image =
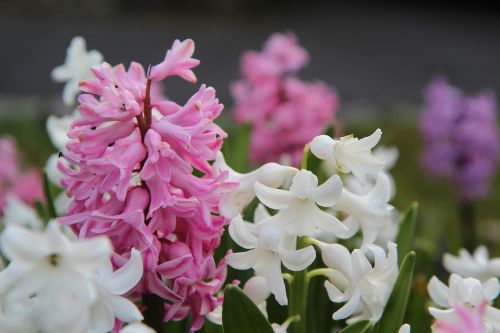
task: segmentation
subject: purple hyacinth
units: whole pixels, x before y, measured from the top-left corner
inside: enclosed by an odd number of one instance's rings
[[[467,97],[459,88],[452,86],[443,78],[435,78],[425,90],[423,111],[421,117],[421,130],[425,145],[423,156],[423,163],[428,172],[434,176],[447,179],[453,184],[461,200],[468,201],[484,197],[488,194],[490,184],[495,172],[500,150],[500,138],[496,121],[496,99],[492,92],[484,91]]]

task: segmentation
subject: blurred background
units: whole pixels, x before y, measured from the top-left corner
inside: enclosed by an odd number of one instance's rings
[[[456,1],[391,5],[383,2],[354,1],[335,3],[328,1],[200,0],[0,0],[0,135],[9,134],[16,138],[26,164],[42,167],[50,154],[55,151],[48,139],[45,129],[45,119],[50,114],[67,114],[71,109],[61,103],[62,85],[51,82],[50,71],[64,62],[67,47],[72,37],[80,35],[86,39],[88,49],[98,49],[110,64],[139,62],[145,65],[159,63],[174,39],[192,38],[196,43],[195,57],[203,62],[195,71],[199,81],[215,87],[219,97],[226,107],[221,120],[224,129],[234,127],[231,116],[233,102],[229,90],[230,83],[240,77],[239,62],[241,53],[248,49],[260,50],[265,40],[274,32],[293,31],[310,54],[310,62],[298,75],[305,80],[319,79],[336,88],[341,102],[337,117],[344,125],[346,132],[362,137],[379,127],[384,131],[383,143],[397,146],[401,155],[393,171],[398,191],[393,203],[401,211],[415,201],[420,201],[417,247],[421,251],[419,272],[424,275],[417,281],[425,294],[425,272],[439,268],[440,256],[445,250],[455,253],[461,245],[456,199],[451,189],[445,183],[430,178],[421,167],[420,158],[422,147],[418,124],[423,90],[435,74],[445,74],[451,83],[470,93],[486,88],[498,94],[500,89],[500,12],[481,1],[462,3]],[[493,257],[500,254],[498,239],[500,232],[500,180],[497,175],[489,197],[477,202],[478,238],[489,247]],[[177,101],[185,101],[195,91],[191,85],[177,78],[167,82],[166,95]]]

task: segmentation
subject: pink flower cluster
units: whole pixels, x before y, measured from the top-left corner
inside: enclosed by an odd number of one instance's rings
[[[334,116],[339,104],[337,96],[334,91],[323,82],[305,82],[297,78],[295,73],[307,63],[309,57],[307,51],[297,44],[296,36],[291,33],[285,34],[276,34],[272,35],[265,44],[262,52],[248,51],[243,54],[241,61],[241,69],[242,79],[232,84],[232,94],[235,100],[234,116],[238,123],[248,123],[252,126],[250,152],[250,157],[253,162],[264,162],[275,161],[283,157],[288,157],[295,166],[299,164],[303,148],[313,137],[322,133],[334,120]]]
[[[160,64],[152,67],[148,76],[140,64],[132,63],[127,71],[122,64],[113,67],[106,63],[92,71],[95,78],[80,82],[80,88],[84,93],[79,97],[81,117],[74,122],[68,135],[70,140],[64,153],[65,163],[61,160],[58,166],[65,176],[61,182],[73,201],[66,216],[59,219],[61,223],[71,226],[82,239],[106,234],[111,240],[114,247],[113,263],[119,267],[126,262],[132,248],[139,250],[143,255],[144,273],[142,280],[130,295],[156,294],[165,300],[165,321],[182,319],[192,314],[192,330],[198,330],[203,324],[205,315],[217,307],[221,301],[216,295],[225,281],[226,265],[224,258],[217,264],[214,259],[214,250],[218,247],[226,220],[218,215],[218,206],[221,195],[233,186],[225,172],[214,174],[210,163],[220,149],[226,134],[214,122],[224,108],[215,95],[215,90],[204,85],[183,105],[156,97],[151,92],[151,85],[171,76],[178,76],[195,84],[196,78],[191,69],[200,63],[191,57],[194,51],[194,43],[191,39],[181,42],[176,40]]]
[[[37,201],[43,201],[43,192],[42,181],[40,175],[36,170],[32,169],[22,172],[17,150],[16,142],[13,138],[7,136],[0,138],[0,216],[2,216],[4,207],[6,203],[7,196],[12,195],[16,197],[31,206]]]
[[[472,96],[465,96],[461,90],[448,84],[444,78],[437,78],[426,88],[424,106],[421,121],[421,127],[422,135],[426,145],[423,157],[424,166],[432,175],[450,180],[454,185],[461,199],[468,200],[484,197],[488,192],[492,178],[496,171],[500,149],[500,137],[496,122],[496,101],[494,95],[489,92],[482,92]]]

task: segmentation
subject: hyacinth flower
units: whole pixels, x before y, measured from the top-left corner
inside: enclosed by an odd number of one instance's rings
[[[460,249],[457,257],[447,253],[443,255],[443,266],[451,273],[455,273],[463,277],[471,277],[479,280],[483,282],[491,278],[500,278],[500,258],[490,258],[488,250],[485,246],[481,245],[472,254],[465,249]]]
[[[326,275],[328,279],[324,284],[331,302],[346,303],[331,316],[335,320],[349,318],[347,322],[354,322],[364,319],[370,319],[376,322],[381,316],[391,293],[398,274],[397,257],[397,248],[395,243],[389,243],[387,256],[383,249],[375,245],[370,245],[365,248],[372,253],[375,259],[374,265],[370,264],[365,253],[361,249],[356,249],[350,253],[348,249],[339,244],[320,244],[322,258],[327,267],[331,269]]]
[[[473,201],[487,197],[491,183],[497,167],[500,150],[500,137],[496,122],[496,98],[491,92],[485,91],[469,96],[465,95],[459,88],[449,85],[444,78],[435,78],[425,90],[423,109],[421,115],[421,131],[425,147],[422,157],[423,165],[432,176],[449,181],[453,186],[460,202],[460,216],[462,223],[463,235],[466,247],[471,250],[475,247],[474,232],[474,216]]]
[[[462,305],[457,305],[455,308],[457,316],[455,321],[447,321],[446,320],[438,321],[433,327],[433,332],[440,333],[488,333],[483,323],[483,319],[486,309],[487,303],[483,302],[480,306],[475,309],[471,311]]]
[[[336,93],[323,82],[305,82],[296,77],[296,73],[308,62],[309,56],[307,51],[297,43],[295,35],[291,33],[284,34],[274,33],[265,43],[262,51],[246,51],[241,58],[241,79],[231,85],[232,95],[235,101],[234,116],[238,124],[248,123],[251,127],[250,150],[250,158],[253,162],[260,163],[288,159],[294,167],[299,164],[303,148],[313,137],[322,133],[327,127],[335,122],[334,117],[339,103]]]
[[[460,305],[464,306],[470,310],[478,309],[485,301],[487,304],[484,312],[483,321],[488,333],[498,332],[500,329],[500,311],[492,306],[493,301],[498,297],[500,289],[500,285],[497,278],[491,278],[483,282],[473,278],[464,278],[456,274],[451,274],[448,286],[433,276],[429,282],[428,287],[428,291],[431,298],[434,302],[443,309],[433,307],[429,307],[429,311],[432,316],[439,321],[456,321],[457,311],[457,306]]]
[[[226,134],[214,122],[223,108],[216,97],[214,89],[203,85],[183,106],[152,93],[152,87],[170,76],[178,76],[192,83],[197,81],[192,69],[200,63],[193,58],[194,44],[192,40],[176,41],[167,52],[163,61],[146,72],[140,64],[133,62],[128,70],[122,65],[112,66],[108,63],[92,68],[93,78],[81,81],[79,86],[83,93],[78,98],[80,116],[72,124],[68,134],[69,140],[62,154],[64,161],[58,162],[58,167],[64,175],[61,182],[72,201],[65,216],[58,219],[60,223],[71,226],[81,239],[104,235],[109,237],[113,245],[113,266],[121,267],[129,256],[131,248],[136,248],[142,255],[144,272],[138,285],[129,293],[133,300],[142,297],[147,319],[155,321],[151,325],[158,331],[162,321],[181,320],[189,315],[193,317],[191,331],[202,327],[205,316],[219,305],[221,299],[216,296],[225,281],[226,263],[224,259],[216,264],[213,253],[219,244],[227,219],[218,215],[221,196],[236,184],[227,179],[229,171],[214,171],[210,162],[215,160]],[[164,312],[162,318],[149,319],[148,310]]]
[[[43,194],[42,181],[38,172],[33,169],[22,171],[16,143],[14,139],[8,136],[0,137],[0,218],[4,213],[4,209],[8,201],[13,200],[8,197],[14,198],[29,206],[34,206],[35,201],[43,201]]]

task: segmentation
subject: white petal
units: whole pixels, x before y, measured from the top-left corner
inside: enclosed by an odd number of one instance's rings
[[[315,202],[319,205],[325,207],[331,207],[339,198],[341,194],[342,190],[342,182],[338,174],[331,177],[314,191],[313,197]]]
[[[319,209],[317,209],[315,214],[311,214],[311,219],[313,219],[318,228],[325,231],[334,233],[336,235],[342,235],[346,234],[349,230],[345,225],[334,216],[330,214]]]
[[[341,272],[349,278],[352,278],[352,262],[350,253],[347,248],[340,244],[329,244],[321,247],[322,259],[326,266],[333,269]]]
[[[310,149],[313,155],[322,160],[331,160],[333,157],[333,148],[335,141],[330,137],[326,135],[321,135],[316,137],[311,141],[310,145]]]
[[[352,253],[351,257],[352,259],[353,276],[355,277],[359,277],[364,275],[373,269],[370,263],[363,252],[359,249],[355,249]]]
[[[429,295],[433,301],[435,303],[440,306],[444,307],[448,307],[449,305],[448,300],[449,292],[449,288],[435,276],[433,276],[430,280],[427,287],[429,294]]]
[[[267,281],[264,277],[260,276],[252,276],[245,284],[243,290],[246,295],[256,304],[259,304],[265,301],[270,295],[270,291],[268,286]]]
[[[335,320],[339,320],[344,319],[350,316],[355,312],[359,305],[361,292],[359,288],[356,288],[350,298],[348,302],[333,314],[332,317]]]
[[[409,333],[411,332],[411,328],[409,324],[403,324],[399,330],[398,333]]]
[[[380,140],[382,135],[382,131],[380,129],[376,129],[370,136],[363,138],[359,140],[355,143],[355,149],[352,149],[357,152],[361,151],[370,150],[374,148],[378,143]]]
[[[337,303],[344,302],[346,299],[346,295],[342,292],[333,284],[329,281],[324,281],[324,285],[327,291],[328,296],[331,301]]]
[[[275,209],[282,209],[288,206],[294,198],[293,194],[288,191],[272,188],[264,185],[258,182],[254,183],[254,189],[257,196],[260,201],[265,205],[270,208]]]
[[[117,270],[107,277],[102,286],[108,291],[113,294],[118,295],[123,295],[131,289],[138,283],[141,278],[143,274],[143,263],[142,258],[140,252],[135,249],[132,249],[130,258],[128,262]]]
[[[10,224],[18,224],[16,225],[27,227],[31,229],[38,230],[42,228],[43,224],[42,220],[38,216],[35,210],[31,207],[20,200],[16,197],[12,195],[8,195],[6,199],[6,203],[4,207],[4,216],[3,216],[5,223]]]
[[[290,192],[296,197],[303,200],[312,198],[313,193],[316,189],[318,185],[318,178],[311,172],[307,170],[300,170],[293,178],[292,183],[290,188]]]
[[[500,290],[500,286],[499,281],[497,278],[490,278],[489,280],[485,281],[482,285],[483,292],[485,297],[488,301],[492,301],[496,299],[498,296]]]
[[[316,252],[312,246],[307,247],[302,249],[296,250],[287,250],[283,248],[279,250],[279,254],[285,267],[293,271],[302,271],[314,262],[316,256]]]
[[[128,323],[142,321],[143,317],[141,313],[135,305],[135,304],[126,298],[119,296],[108,294],[105,299],[110,306],[115,316],[123,322],[127,322]]]
[[[130,324],[120,330],[120,333],[155,333],[155,331],[151,328],[141,323],[133,323],[135,324]]]
[[[256,247],[258,242],[257,238],[255,236],[251,231],[252,227],[256,228],[256,225],[250,225],[250,223],[246,223],[242,218],[241,215],[237,215],[236,217],[232,219],[228,229],[230,235],[233,240],[240,246],[246,249],[251,249]]]
[[[260,203],[259,203],[256,208],[254,212],[254,222],[257,223],[261,222],[262,221],[271,216],[270,214],[265,207],[265,206]]]
[[[275,256],[268,258],[267,262],[259,269],[260,274],[261,274],[266,278],[269,288],[271,292],[275,297],[276,301],[281,305],[287,305],[288,303],[286,292],[285,284],[283,280],[281,269],[281,262],[279,256],[275,255]]]
[[[240,270],[244,270],[252,268],[256,263],[259,259],[259,255],[261,252],[257,249],[253,249],[248,251],[236,253],[232,253],[227,257],[227,261],[230,266],[236,269]]]
[[[103,236],[92,238],[78,241],[73,244],[71,251],[71,258],[79,267],[92,270],[97,269],[103,265],[109,258],[111,254],[112,248],[111,242],[108,238]]]
[[[90,316],[88,325],[87,330],[91,332],[110,332],[113,328],[115,322],[115,318],[111,309],[109,305],[104,302],[99,300],[92,305],[90,309]]]
[[[49,254],[50,250],[50,246],[48,243],[46,238],[40,233],[34,232],[19,226],[13,225],[8,225],[1,236],[1,246],[3,255],[8,259],[12,261],[18,261],[28,263],[37,261]]]

